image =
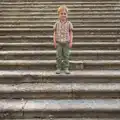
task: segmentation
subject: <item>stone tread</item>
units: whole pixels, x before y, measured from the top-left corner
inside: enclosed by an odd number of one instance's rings
[[[6,39],[10,38],[8,39],[13,38],[17,39],[22,38],[49,38],[49,39],[54,37],[52,35],[46,36],[39,35],[41,36],[37,35],[36,36],[30,35],[18,35],[20,36],[16,35],[7,35],[5,36],[0,36],[0,39],[5,39],[6,37]],[[116,42],[119,37],[120,39],[120,35],[78,35],[80,36],[77,35],[73,37],[76,38],[116,38]],[[51,42],[52,42],[52,41],[51,40]]]
[[[11,27],[12,28],[17,27],[21,28],[24,27],[22,28],[27,27],[36,27],[39,28],[37,27],[43,28],[41,27],[53,28],[53,25],[51,24],[25,24],[21,25],[23,24],[18,25],[14,24],[0,24],[0,28],[7,28]],[[100,27],[98,28],[105,27],[109,27],[110,29],[116,27],[118,27],[116,28],[120,27],[120,24],[115,23],[113,24],[108,23],[107,25],[106,23],[98,24],[100,23],[96,24],[86,24],[88,23],[84,24],[78,25],[74,23],[74,26],[75,28],[78,27],[76,28],[81,27],[79,28],[84,27],[89,27],[87,28],[92,27]]]
[[[119,19],[120,17],[119,15],[80,15],[78,16],[69,16],[69,19],[84,19],[82,18],[91,19],[99,19],[97,18],[101,19],[103,18],[106,19],[112,19],[110,18],[115,19]],[[18,19],[16,20],[21,19],[34,19],[32,18],[39,19],[48,19],[48,20],[51,19],[57,19],[57,16],[42,16],[43,17],[41,18],[41,16],[11,16],[13,15],[9,16],[5,16],[0,19]]]
[[[44,77],[61,77],[59,76],[67,78],[70,77],[75,77],[73,76],[78,77],[83,77],[81,76],[90,77],[112,77],[110,78],[114,77],[112,78],[116,77],[120,77],[120,71],[118,70],[75,70],[70,72],[72,73],[68,75],[64,74],[61,74],[59,75],[54,72],[56,71],[49,71],[45,70],[47,71],[39,70],[40,71],[36,70],[14,70],[8,71],[10,70],[4,70],[6,71],[1,70],[0,73],[0,77],[6,77],[4,76],[9,77],[13,77],[13,76],[17,77],[28,76],[26,75],[31,76],[40,76],[41,78]]]
[[[21,11],[21,12],[18,13],[20,14],[16,14],[9,11],[4,11],[6,12],[2,11],[1,12],[1,16],[3,14],[4,16],[4,13],[10,15],[14,14],[12,15],[25,15],[23,14],[27,15],[25,14],[30,15],[37,15],[35,14],[40,15],[48,15],[49,12],[52,16],[53,15],[59,15],[57,13],[51,12],[50,13],[49,11],[45,13],[41,12],[33,12],[35,11],[28,13],[29,12],[26,13]],[[77,14],[81,15],[85,15],[89,14],[87,15],[94,14],[96,13],[97,15],[101,14],[105,15],[103,14],[119,14],[119,12],[117,11],[112,11],[114,12],[108,11],[104,11],[106,12],[102,11],[98,13],[99,12],[94,12],[88,11],[87,13],[83,12],[76,11],[76,12],[73,11],[72,13],[72,11],[68,14],[71,15],[76,15]]]
[[[27,55],[25,54],[29,55],[27,54],[31,55],[35,54],[44,55],[52,55],[56,53],[56,51],[54,50],[48,50],[50,51],[46,50],[30,50],[32,51],[28,50],[30,51],[26,50],[28,51],[17,50],[15,51],[0,51],[0,55],[19,55],[17,54],[22,55]],[[107,55],[118,54],[119,55],[120,54],[120,50],[79,50],[81,51],[77,50],[73,50],[72,49],[71,54],[78,54],[76,55],[83,54],[88,54],[93,55],[91,54],[95,55],[104,54],[102,55],[107,54]]]
[[[30,42],[26,43],[21,42],[17,43],[0,43],[0,47],[11,46],[19,46],[17,47],[21,46],[25,46],[23,47],[30,46],[53,46],[52,40],[51,42],[32,42],[28,43]],[[78,45],[83,46],[92,46],[90,45],[95,46],[93,45],[97,46],[95,45],[104,46],[116,46],[116,47],[120,45],[120,42],[73,42],[73,45],[78,46],[76,45],[80,46]]]
[[[22,5],[27,4],[38,4],[36,5],[43,4],[48,4],[46,5],[51,4],[53,5],[54,3],[55,5],[58,4],[76,4],[74,5],[79,4],[115,4],[120,2],[113,0],[115,1],[99,1],[95,2],[93,1],[87,2],[89,1],[84,1],[81,2],[79,1],[80,2],[76,1],[72,2],[72,1],[67,2],[69,1],[65,2],[66,1],[62,2],[64,1],[60,2],[56,1],[58,2],[49,2],[51,1],[47,2],[39,2],[41,1],[37,2],[36,1],[34,2],[29,1],[23,2],[25,1],[21,2],[23,1],[19,2],[11,2],[5,1],[0,3],[3,5],[3,4],[6,5],[6,4],[9,5],[7,4],[12,5],[20,5],[24,4]]]
[[[1,8],[1,11],[9,11],[7,10],[14,11],[18,11],[16,10],[23,11],[27,11],[25,10],[29,11],[27,10],[39,12],[42,11],[50,11],[48,12],[53,11],[58,11],[56,10],[57,8],[58,7],[54,8],[46,8],[42,9],[38,8],[32,9],[34,8],[26,8],[22,9],[20,8],[16,8],[10,9],[12,8]],[[96,8],[98,7],[94,8],[90,9],[91,8],[70,8],[70,11],[80,11],[84,10],[85,11],[90,11],[88,10],[93,11],[120,11],[119,7],[114,8],[114,5],[112,9],[110,8],[106,8],[108,7],[104,8],[100,9],[102,8]]]
[[[115,5],[115,3],[113,4],[103,3],[105,4],[98,3],[100,4],[96,3],[84,3],[76,4],[72,3],[74,4],[70,3],[72,4],[66,3],[67,6],[71,8],[80,7],[78,6],[83,7],[119,7],[120,5],[120,4],[116,3]],[[21,7],[25,8],[23,7],[29,7],[27,8],[32,7],[39,7],[37,8],[42,7],[47,7],[45,8],[50,7],[54,7],[52,8],[56,7],[55,8],[60,6],[59,4],[58,6],[59,2],[57,5],[53,4],[55,3],[51,4],[46,4],[39,2],[38,4],[34,4],[34,2],[31,4],[30,5],[25,3],[24,5],[22,4],[1,4],[0,6],[7,7],[19,7],[17,8]]]
[[[94,99],[86,100],[88,99],[72,100],[39,100],[35,99],[31,100],[27,100],[21,99],[23,100],[18,100],[12,99],[14,100],[5,99],[1,99],[0,102],[0,111],[4,112],[7,111],[19,111],[23,112],[32,111],[44,111],[42,112],[49,111],[58,111],[56,112],[63,111],[81,111],[100,111],[109,112],[113,111],[115,112],[120,111],[120,99],[106,99],[108,100],[100,99]]]
[[[38,12],[28,12],[30,13],[23,11],[25,12],[19,12],[19,14],[14,12],[8,11],[4,11],[6,12],[1,12],[0,15],[3,16],[32,16],[30,17],[35,16],[41,16],[39,15],[44,16],[48,16],[46,15],[51,14],[51,16],[56,16],[59,15],[53,12],[44,12],[46,13],[40,12],[42,13]],[[119,12],[114,11],[112,12],[92,12],[91,11],[87,12],[86,13],[84,12],[80,12],[82,13],[78,12],[71,12],[69,13],[69,17],[74,16],[79,16],[77,15],[82,16],[89,16],[87,15],[91,16],[89,15],[95,15],[93,16],[97,15],[101,16],[106,15],[106,16],[111,15],[116,16],[114,15],[119,15]]]
[[[55,120],[119,120],[119,118],[85,118],[81,117],[83,118],[55,118]],[[37,119],[33,118],[31,119],[3,119],[6,120],[41,120],[41,118],[35,118]],[[48,118],[45,119],[44,117],[42,120],[48,120]]]
[[[0,84],[0,93],[13,93],[24,92],[22,93],[29,92],[45,92],[49,93],[54,92],[66,92],[64,93],[69,92],[69,93],[80,92],[110,92],[108,93],[113,92],[120,92],[120,83],[24,83],[20,84]]]
[[[54,28],[0,28],[0,31],[51,31],[52,33],[53,29]],[[115,28],[111,27],[113,28],[74,28],[73,31],[120,31],[120,28]],[[116,34],[116,36],[117,36],[117,35]]]
[[[0,20],[0,23],[36,23],[34,24],[41,23],[45,23],[43,24],[49,23],[50,24],[51,23],[52,24],[56,22],[56,20],[44,20],[46,21],[42,20],[32,20],[34,21],[28,20],[18,20],[20,21],[13,20],[9,19],[11,20]],[[115,20],[104,19],[104,21],[99,20],[95,19],[97,20],[88,20],[90,21],[86,20],[87,21],[83,20],[85,21],[79,20],[71,20],[72,22],[77,23],[81,22],[88,23],[120,23],[119,19]]]
[[[0,65],[19,65],[23,66],[28,65],[52,65],[50,64],[55,65],[56,63],[56,61],[54,60],[0,60]],[[70,63],[73,64],[83,64],[98,65],[120,65],[120,60],[82,60],[76,61],[70,60]]]

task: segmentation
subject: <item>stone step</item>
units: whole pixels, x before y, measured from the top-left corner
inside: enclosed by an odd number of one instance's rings
[[[47,32],[48,31],[52,31],[53,33],[53,28],[41,28],[43,29],[37,28],[30,28],[32,29],[28,28],[0,28],[0,32],[5,31],[46,31]],[[73,32],[74,30],[75,32],[78,31],[119,31],[120,29],[120,28],[116,28],[110,27],[112,28],[74,28]]]
[[[11,40],[15,42],[22,42],[20,43],[24,42],[22,43],[33,42],[46,42],[50,41],[52,44],[53,40],[53,36],[51,35],[44,36],[36,35],[22,35],[18,34],[20,35],[1,35],[0,38],[0,43],[6,43],[4,42],[9,43],[11,43]],[[74,35],[74,42],[91,42],[89,41],[94,42],[120,42],[120,36],[118,35],[106,35],[102,34],[104,35],[80,35],[78,36]]]
[[[13,12],[9,11],[3,12],[1,11],[0,15],[3,16],[27,16],[25,15],[30,16],[47,16],[49,14],[52,16],[58,16],[58,14],[53,12],[48,12],[50,11],[46,12],[27,12],[29,11],[25,12],[26,11],[22,12]],[[81,15],[79,16],[84,15],[119,15],[119,12],[114,11],[112,12],[103,12],[105,11],[101,12],[92,11],[86,12],[88,11],[84,12],[79,12],[75,11],[77,12],[71,12],[70,11],[69,16],[74,16]]]
[[[0,60],[0,70],[55,70],[56,68],[56,60]],[[73,60],[70,60],[70,70],[119,70],[120,68],[120,60],[78,60],[80,61],[76,60],[77,61]]]
[[[49,36],[53,35],[53,28],[0,28],[0,34],[1,36],[12,35],[23,35],[21,36],[30,35],[28,34],[33,35],[37,36],[38,35]],[[78,35],[102,35],[100,36],[105,35],[116,35],[114,36],[118,37],[120,29],[120,28],[74,28],[73,31],[75,36]]]
[[[53,28],[0,28],[0,32],[8,31],[12,31],[13,32],[14,31],[15,32],[19,31],[18,32],[24,31],[23,32],[28,31],[32,31],[35,32],[33,31],[37,32],[39,31],[40,32],[48,32],[46,33],[51,32],[49,33],[53,32]],[[79,32],[84,31],[82,32],[86,31],[84,32],[89,31],[97,32],[98,30],[98,32],[100,31],[103,32],[101,31],[106,32],[111,32],[112,30],[112,32],[116,31],[114,32],[118,31],[119,33],[120,29],[120,28],[112,28],[114,27],[108,28],[92,28],[88,27],[90,28],[75,28],[74,27],[73,32]]]
[[[12,0],[14,1],[10,0],[12,1],[8,0],[7,1],[5,0],[0,3],[3,5],[30,5],[28,4],[32,5],[30,4],[37,5],[42,5],[40,4],[47,5],[59,5],[63,4],[72,5],[70,4],[75,5],[81,4],[79,5],[90,4],[88,5],[93,4],[104,4],[102,5],[107,4],[111,4],[109,5],[113,4],[117,5],[115,4],[119,3],[119,0],[113,0],[115,1],[111,0],[107,0],[109,1],[104,0],[104,1],[99,0],[98,2],[98,0],[94,1],[88,0],[89,1],[84,0],[83,2],[83,0],[79,1],[73,1],[75,2],[71,1],[52,1],[54,0],[50,1],[43,1],[39,0],[41,1],[36,0],[32,1],[25,1],[27,0],[23,1],[25,0],[20,1],[16,1]]]
[[[40,8],[42,9],[38,8],[33,8],[35,9],[31,8],[26,8],[20,9],[22,8],[11,8],[13,9],[9,8],[1,8],[1,11],[4,12],[10,11],[13,12],[21,12],[25,11],[32,12],[55,12],[56,14],[57,10],[57,6],[56,8]],[[111,7],[107,8],[103,7],[105,8],[101,8],[95,7],[97,8],[90,8],[92,9],[85,7],[87,8],[80,8],[82,7],[78,8],[70,8],[70,12],[76,12],[80,11],[81,12],[86,11],[90,12],[89,11],[104,12],[103,11],[107,12],[111,12],[109,11],[114,12],[114,11],[119,12],[120,11],[119,7],[114,7],[114,5],[111,9]]]
[[[94,2],[89,3],[91,2],[88,3],[86,2],[79,3],[81,2],[74,3],[74,2],[69,3],[71,2],[65,2],[67,3],[62,2],[60,5],[58,1],[57,4],[53,3],[39,2],[38,3],[32,2],[33,3],[28,2],[30,3],[24,2],[24,5],[22,1],[22,5],[21,2],[17,2],[16,4],[10,4],[6,2],[2,3],[2,1],[0,7],[3,7],[1,6],[6,7],[19,7],[17,8],[21,7],[19,8],[24,7],[28,7],[29,9],[30,5],[32,7],[38,7],[38,8],[42,7],[45,8],[43,7],[49,8],[50,7],[54,8],[58,7],[62,4],[63,6],[63,4],[67,5],[68,8],[74,8],[79,7],[77,8],[82,7],[88,7],[88,8],[92,6],[93,7],[115,7],[113,6],[118,7],[120,6],[120,3],[118,2],[114,3],[110,3],[106,2],[107,3],[103,2],[105,3],[100,2],[102,3]]]
[[[36,23],[38,24],[28,24],[30,23],[24,24],[26,23],[19,24],[13,23],[15,24],[10,23],[12,24],[8,23],[10,24],[2,24],[1,22],[0,27],[0,28],[4,29],[5,28],[21,28],[19,29],[24,28],[43,28],[41,29],[46,28],[53,28],[53,24],[48,23],[50,24],[47,23],[45,24],[39,23],[41,24]],[[111,28],[120,28],[120,23],[110,23],[112,24],[108,23],[107,24],[105,23],[99,23],[95,24],[91,23],[85,23],[87,24],[83,23],[79,24],[73,23],[74,28],[84,28],[82,27],[87,28],[108,28],[106,29]]]
[[[54,60],[56,57],[56,51],[54,50],[30,50],[28,51],[19,50],[17,51],[0,51],[0,59],[3,60],[30,60],[28,59],[33,60],[46,60],[44,59]],[[71,56],[71,60],[119,60],[120,58],[120,50],[73,50],[71,51],[70,52]]]
[[[12,43],[8,43],[4,42],[5,43],[0,43],[0,49],[1,51],[12,50],[46,50],[47,47],[47,50],[54,50],[53,43],[52,41],[48,42],[42,42],[38,41],[40,42],[28,42],[24,43],[26,42],[22,43],[24,42],[14,43],[16,42]],[[74,42],[73,40],[73,43],[72,50],[79,50],[77,49],[82,50],[119,50],[120,42],[80,42],[82,41],[78,42]]]
[[[7,4],[6,5],[2,4],[1,3],[0,8],[4,9],[7,8],[5,9],[13,8],[11,9],[15,8],[19,8],[21,9],[28,8],[33,8],[44,9],[53,8],[51,9],[55,8],[55,9],[59,7],[61,5],[55,5],[51,4],[53,5],[48,4],[44,5],[46,4],[40,4],[40,2],[37,6],[37,4],[23,4],[25,5],[17,4],[18,5],[11,4],[13,5]],[[76,9],[81,8],[89,8],[87,9],[94,8],[103,8],[101,9],[106,8],[110,9],[113,8],[119,8],[120,7],[120,3],[113,4],[109,4],[109,6],[107,3],[105,4],[100,5],[102,4],[93,4],[95,3],[91,4],[86,4],[82,3],[84,4],[77,4],[73,5],[73,4],[70,5],[66,4],[69,9],[73,9],[78,8]]]
[[[49,70],[6,70],[2,71],[1,69],[0,74],[0,83],[3,84],[9,84],[26,83],[120,83],[120,71],[118,70],[75,70],[69,72],[72,72],[68,75],[66,75],[63,71],[60,75],[56,74],[54,70],[53,71]]]
[[[34,21],[26,20],[18,20],[20,21],[16,20],[0,20],[0,24],[52,24],[52,25],[57,21],[55,20],[50,20],[46,19],[48,20],[43,21],[45,20],[32,20]],[[96,19],[92,20],[86,20],[88,19],[83,20],[79,19],[81,20],[72,20],[70,21],[74,24],[84,24],[82,23],[87,24],[92,24],[90,23],[95,24],[99,24],[103,23],[104,24],[109,24],[107,23],[111,24],[115,24],[113,23],[119,24],[120,22],[118,19],[114,20],[116,19],[111,20],[109,19],[105,19],[101,20],[103,19],[99,20]]]
[[[120,98],[119,94],[120,92],[120,83],[22,83],[20,84],[0,84],[0,98],[3,99],[39,99],[81,99],[85,98],[90,99],[101,98],[105,99],[112,98]]]
[[[85,19],[90,19],[88,20],[93,19],[100,19],[98,20],[103,19],[110,19],[114,20],[115,19],[119,19],[120,17],[119,15],[106,15],[108,16],[104,15],[83,15],[85,16],[81,15],[82,16],[78,15],[80,16],[70,16],[69,18],[70,20]],[[0,20],[9,19],[15,20],[13,19],[17,20],[15,19],[19,20],[17,19],[21,20],[23,19],[27,19],[30,20],[28,19],[35,20],[33,19],[38,20],[40,20],[38,19],[43,20],[49,20],[49,19],[53,20],[57,20],[57,17],[59,16],[43,16],[41,19],[41,16],[5,16],[1,18],[0,19]]]
[[[57,120],[119,120],[119,118],[87,118],[81,117],[83,118],[54,118]],[[7,120],[41,120],[41,118],[37,118],[33,119],[35,118],[30,119],[26,119],[22,118],[24,119],[4,119]],[[44,118],[44,120],[48,120],[48,118]]]
[[[4,29],[5,28],[9,28],[7,29],[12,28],[21,28],[19,29],[24,28],[22,29],[27,28],[42,28],[40,29],[47,28],[53,28],[53,25],[51,24],[0,24],[0,28]],[[120,24],[113,23],[115,24],[108,24],[110,23],[106,24],[102,24],[104,23],[98,24],[88,24],[90,23],[86,24],[81,24],[79,25],[74,23],[74,25],[73,23],[74,28],[120,28]]]
[[[119,118],[120,116],[120,100],[118,99],[106,99],[108,100],[100,99],[94,99],[86,100],[88,99],[74,100],[41,100],[37,99],[29,100],[18,100],[12,99],[14,100],[8,100],[2,99],[0,100],[1,108],[1,118],[17,118],[15,119],[22,118],[50,118],[51,116],[51,120],[53,118],[79,118],[83,117],[88,118],[108,118],[108,114],[109,114],[109,118]]]

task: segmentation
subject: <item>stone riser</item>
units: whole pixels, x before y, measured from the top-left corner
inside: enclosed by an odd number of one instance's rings
[[[21,53],[17,53],[13,51],[12,53],[8,53],[5,51],[4,53],[0,53],[0,59],[3,60],[49,60],[47,59],[52,60],[53,60],[56,58],[55,51],[54,53],[50,52],[48,54],[46,50],[46,53],[38,52],[38,53],[36,52],[24,53],[24,51]],[[120,53],[97,53],[98,52],[92,53],[93,52],[89,53],[91,52],[86,53],[82,52],[84,53],[80,52],[82,53],[75,53],[73,52],[70,57],[72,61],[73,60],[119,60],[120,58]]]
[[[24,36],[26,36],[30,35],[37,36],[39,35],[44,36],[49,36],[53,35],[53,31],[52,29],[48,30],[43,30],[40,28],[39,27],[36,31],[36,27],[34,30],[34,28],[28,29],[30,28],[21,28],[21,31],[20,28],[11,28],[13,29],[9,28],[6,28],[2,29],[4,28],[0,29],[0,35],[2,36],[6,35],[5,36],[9,35],[7,36],[14,36],[14,35],[18,36],[16,35],[21,36],[19,35]],[[90,28],[86,28],[86,30],[82,30],[82,27],[80,31],[78,30],[74,30],[73,32],[74,36],[83,35],[101,35],[99,36],[108,35],[108,36],[111,35],[116,36],[116,40],[119,34],[120,29],[119,28],[115,28],[112,30],[106,31],[108,30],[100,30],[98,27],[98,31],[96,27],[95,29],[97,30],[94,30],[94,28],[91,28],[91,31]],[[110,29],[109,27],[108,29]],[[114,30],[115,29],[117,30]]]
[[[118,111],[118,113],[116,112],[117,113],[113,112],[115,113],[109,112],[94,112],[96,111],[90,112],[75,112],[71,111],[73,112],[68,112],[68,113],[64,111],[65,112],[60,112],[56,113],[53,111],[49,113],[37,112],[37,111],[33,113],[31,112],[27,112],[24,114],[24,118],[42,118],[40,117],[45,118],[47,117],[45,116],[49,116],[50,113],[52,115],[56,118],[72,118],[73,117],[80,118],[80,119],[84,117],[89,118],[99,118],[97,117],[101,118],[105,118],[108,117],[108,113],[109,115],[109,117],[112,118],[112,115],[114,120],[114,117],[119,118],[120,118],[119,113]]]
[[[11,24],[13,23],[5,23],[7,24],[3,23],[4,24],[0,23],[0,29],[7,29],[5,30],[13,28],[11,29],[24,29],[28,28],[33,29],[38,28],[36,29],[40,28],[38,29],[42,29],[46,28],[44,29],[49,28],[47,29],[52,28],[53,28],[53,24],[44,24],[46,25],[41,24],[37,24],[31,23],[32,24],[28,23],[27,24],[23,23],[20,23],[20,25],[17,23]],[[111,23],[105,24],[107,23],[98,24],[100,23],[97,24],[93,23],[95,24],[91,23],[81,23],[81,25],[80,25],[73,23],[74,28],[84,28],[82,27],[86,28],[90,29],[89,28],[93,29],[97,28],[95,29],[99,28],[97,29],[102,28],[108,28],[106,29],[110,28],[108,29],[115,28],[120,28],[120,24],[118,23],[119,24],[115,23],[113,23],[109,24]]]
[[[58,84],[50,83],[25,83],[21,84],[0,84],[0,98],[3,99],[9,98],[10,99],[46,99],[92,99],[98,98],[102,99],[115,98],[117,99],[120,98],[119,93],[120,95],[120,84],[118,83],[98,83],[65,83],[67,84],[61,83],[56,83]]]
[[[0,83],[10,84],[25,83],[74,83],[93,83],[120,83],[119,78],[120,78],[120,74],[119,71],[115,71],[99,70],[90,70],[71,71],[71,74],[67,75],[64,73],[62,73],[59,75],[56,74],[55,71],[34,71],[30,70],[26,71],[14,70],[16,71],[1,71],[0,78]]]
[[[0,50],[2,51],[6,51],[11,50],[9,51],[15,50],[13,51],[18,50],[29,50],[27,51],[32,50],[46,50],[47,47],[47,50],[53,50],[55,49],[53,44],[51,40],[48,44],[48,42],[44,42],[44,44],[40,43],[40,41],[35,43],[36,44],[32,43],[30,45],[30,43],[25,45],[25,43],[22,43],[22,40],[20,43],[10,44],[12,43],[7,44],[3,43],[0,44]],[[118,42],[114,43],[116,42],[110,43],[112,42],[96,42],[96,44],[92,42],[87,44],[87,42],[81,43],[83,42],[79,43],[81,42],[75,42],[73,41],[72,51],[73,50],[119,50],[120,43]]]
[[[55,112],[58,110],[54,111],[47,111],[49,112],[37,111],[33,110],[33,111],[24,112],[20,111],[16,112],[18,111],[12,111],[0,112],[1,115],[0,118],[3,120],[3,119],[8,120],[6,119],[11,120],[12,118],[12,120],[16,119],[15,120],[19,119],[20,120],[25,120],[23,119],[28,120],[35,120],[33,119],[37,120],[46,119],[48,120],[49,118],[50,120],[49,115],[53,116],[53,119],[64,118],[74,118],[72,117],[81,119],[84,118],[92,118],[92,120],[94,120],[94,119],[99,117],[99,119],[96,120],[99,120],[101,117],[102,119],[107,118],[109,119],[116,120],[116,119],[119,120],[120,115],[119,115],[120,113],[118,112],[103,112],[105,111],[101,112],[103,111],[97,112],[93,111],[91,112],[87,111],[89,112],[84,111],[86,112],[79,111],[81,112],[75,112],[71,111],[73,112],[68,111],[66,112],[67,111],[59,112]],[[109,114],[109,118],[108,117],[108,113]]]
[[[60,92],[51,92],[51,94],[49,90],[46,94],[46,92],[31,92],[33,91],[29,92],[17,92],[17,91],[13,93],[0,93],[0,98],[3,99],[22,99],[20,98],[25,99],[86,99],[97,98],[104,99],[115,98],[120,99],[120,92],[96,92],[97,91],[93,92],[84,92],[80,91],[76,93],[68,93],[62,92],[64,93]]]
[[[54,14],[51,12],[47,12],[46,15],[43,11],[43,13],[31,12],[27,12],[29,11],[25,12],[21,12],[17,13],[11,12],[1,12],[0,16],[5,18],[9,17],[7,18],[11,17],[15,18],[16,17],[20,18],[18,17],[22,18],[22,17],[26,16],[30,18],[35,17],[33,18],[38,18],[39,16],[44,17],[46,16],[47,18],[48,14],[51,14],[51,17],[55,17],[54,18],[57,19],[56,16],[58,16],[58,14]],[[88,16],[93,17],[98,16],[102,17],[101,16],[105,17],[103,16],[112,16],[114,18],[115,15],[116,17],[119,16],[119,12],[109,12],[111,13],[103,12],[105,13],[101,12],[97,13],[99,12],[86,12],[88,13],[82,12],[84,13],[77,13],[69,14],[69,18],[72,20],[73,17],[80,16],[82,19],[83,15],[84,17]]]
[[[16,9],[20,10],[18,9],[22,10],[21,9],[25,10],[29,9],[28,10],[30,9],[31,11],[31,7],[32,8],[36,10],[39,9],[37,10],[43,11],[40,9],[47,9],[45,10],[50,9],[54,10],[55,9],[56,11],[59,6],[55,6],[57,5],[53,6],[49,5],[51,6],[47,5],[49,6],[45,5],[41,6],[43,5],[39,6],[41,5],[30,5],[26,6],[26,5],[21,6],[19,5],[20,6],[15,5],[17,6],[13,5],[15,6],[10,5],[12,6],[5,5],[7,6],[3,5],[0,5],[1,10],[5,11],[4,10],[6,11],[7,10],[12,8],[12,10]],[[78,12],[81,8],[81,10],[84,9],[82,10],[87,9],[89,9],[90,12],[90,9],[97,9],[95,10],[99,9],[97,10],[101,9],[106,10],[111,10],[115,11],[114,7],[115,9],[116,7],[119,11],[118,7],[119,9],[120,5],[108,5],[110,6],[106,5],[93,5],[89,6],[91,5],[86,6],[88,5],[82,6],[84,5],[72,6],[74,5],[70,6],[68,4],[68,9],[69,7],[70,11],[75,11],[75,9],[78,9]]]
[[[5,21],[0,20],[0,24],[4,25],[7,24],[14,24],[12,25],[16,24],[17,25],[24,24],[28,25],[26,24],[35,24],[33,25],[38,24],[49,24],[53,25],[55,22],[55,20],[44,20],[46,21],[42,20],[36,20],[32,21],[28,20],[18,20],[20,21],[12,20],[3,20]],[[70,21],[74,24],[78,24],[79,26],[79,22],[82,24],[102,24],[100,23],[105,24],[113,24],[111,23],[115,24],[113,23],[119,24],[120,22],[117,18],[117,20],[108,20],[110,19],[106,20],[105,19],[101,20],[103,19],[99,20],[89,20],[91,21],[87,20],[83,20],[79,19],[81,20],[72,20]]]
[[[84,118],[86,117],[79,118],[75,118],[71,117],[73,118],[54,118],[57,120],[80,120],[78,119],[85,120],[119,120],[119,118],[107,118],[109,117],[105,118]],[[21,120],[41,120],[41,118],[37,118],[27,119],[22,118],[24,119]],[[4,119],[7,120],[20,120],[22,119]],[[48,120],[48,118],[44,118],[44,120]]]
[[[2,11],[3,12],[14,12],[18,11],[18,13],[23,12],[50,12],[55,13],[58,11],[56,9],[58,8],[54,9],[30,9],[32,8],[28,9],[29,8],[23,9],[12,9],[8,8],[8,9],[3,8]],[[120,10],[118,9],[115,10],[115,8],[110,9],[112,8],[106,9],[100,9],[102,8],[97,9],[99,8],[93,9],[92,8],[88,10],[89,9],[83,8],[85,9],[71,9],[70,12],[79,12],[77,11],[84,12],[104,12],[102,11],[107,12],[120,12]]]
[[[36,36],[38,35],[34,36],[24,36],[26,35],[22,36],[24,35],[19,36],[21,35],[15,36],[11,36],[12,35],[8,36],[0,36],[0,43],[11,43],[11,40],[15,42],[13,43],[17,42],[22,43],[37,42],[40,43],[38,42],[42,42],[46,43],[45,42],[47,43],[48,41],[52,43],[53,43],[53,37],[51,36]],[[101,35],[103,36],[99,35],[91,35],[87,36],[89,35],[84,36],[86,35],[82,35],[80,36],[74,36],[74,42],[91,42],[89,41],[94,42],[120,42],[120,36],[110,35]]]
[[[12,23],[5,23],[7,24],[3,23],[4,24],[0,23],[0,29],[3,28],[7,29],[8,27],[8,29],[13,28],[17,29],[20,28],[20,29],[23,28],[23,29],[28,28],[32,29],[33,27],[33,29],[36,28],[41,28],[39,29],[48,28],[53,28],[53,24],[45,24],[47,25],[39,24],[30,23],[32,24],[29,23],[25,24],[26,23],[21,23],[19,26],[18,23],[10,24]],[[116,24],[113,23],[109,24],[111,23],[106,24],[106,23],[101,24],[97,23],[99,24],[88,23],[84,24],[86,23],[81,23],[81,25],[75,24],[76,23],[73,24],[74,28],[84,28],[82,27],[87,28],[92,28],[90,29],[95,28],[111,28],[109,29],[114,28],[120,28],[120,24],[114,23]]]
[[[120,110],[119,106],[120,104],[118,100],[119,99],[110,99],[106,100],[98,99],[94,99],[88,100],[84,99],[80,100],[34,100],[36,99],[30,100],[14,100],[16,99],[10,100],[6,100],[2,99],[4,100],[0,100],[1,105],[2,103],[1,109],[2,111],[0,112],[1,118],[1,119],[10,118],[46,118],[50,119],[55,118],[85,118],[97,118],[95,117],[104,118],[108,118],[108,114],[109,114],[109,118],[119,118],[120,116]],[[101,106],[102,105],[104,106]]]
[[[34,15],[38,16],[42,15],[40,16],[48,16],[48,14],[51,14],[51,16],[56,16],[54,17],[58,16],[58,13],[49,11],[45,12],[36,12],[32,11],[34,12],[21,11],[15,12],[15,13],[11,11],[4,11],[6,12],[2,11],[1,11],[0,15],[16,16],[21,15],[25,15],[29,16],[33,15],[36,16]],[[96,12],[98,11],[86,11],[88,10],[81,12],[83,11],[76,11],[74,12],[70,11],[69,16],[84,15],[89,15],[87,16],[91,15],[95,15],[97,16],[100,15],[104,15],[102,16],[107,15],[119,15],[119,11],[110,11],[106,12],[102,11]]]
[[[79,20],[86,20],[90,21],[95,20],[101,20],[102,23],[102,20],[112,20],[110,21],[120,19],[119,15],[108,15],[110,16],[103,15],[105,16],[99,15],[100,16],[96,15],[92,15],[91,16],[89,15],[90,16],[86,15],[83,16],[83,15],[75,17],[74,16],[70,16],[69,19],[69,20],[73,21],[74,20],[78,20],[80,22]],[[20,20],[18,21],[22,20],[20,21],[25,20],[33,20],[31,21],[38,20],[49,20],[47,21],[52,20],[54,21],[57,20],[57,15],[55,18],[54,16],[52,17],[53,16],[50,17],[46,15],[47,16],[42,17],[36,16],[5,16],[0,18],[0,20]]]
[[[35,3],[36,2],[36,3],[43,2],[43,3],[49,3],[50,4],[50,3],[57,4],[58,5],[58,2],[59,4],[63,4],[63,3],[73,3],[73,0],[69,0],[69,1],[68,0],[61,0],[61,2],[58,1],[57,0],[51,0],[51,1],[48,1],[48,0],[5,0],[3,1],[4,3],[10,2],[16,4],[16,1],[18,4],[19,2],[22,3],[22,2]],[[113,0],[105,0],[104,1],[102,0],[102,1],[101,0],[93,0],[92,2],[96,2],[96,3],[106,3],[107,2],[107,3],[116,3],[119,2],[119,0],[114,0],[114,1]],[[79,2],[78,1],[74,1],[74,5],[75,3],[83,3],[86,2],[86,3],[88,2],[89,3],[91,2],[91,0],[80,0]],[[15,3],[14,2],[15,2]],[[61,3],[62,2],[62,3]]]
[[[55,59],[54,61],[47,60],[49,61],[45,60],[47,61],[42,60],[44,61],[31,61],[27,60],[29,61],[0,61],[0,70],[51,70],[55,71],[56,69],[56,63]],[[101,60],[103,61],[96,61],[98,60],[94,61],[70,61],[70,70],[119,70],[120,68],[120,61],[105,61]]]
[[[97,1],[99,2],[95,1],[89,1],[91,2],[83,1],[73,1],[75,2],[71,1],[73,2],[67,1],[68,2],[64,1],[60,2],[62,1],[51,2],[53,1],[43,2],[39,2],[41,1],[35,2],[37,1],[33,2],[27,2],[29,1],[24,2],[24,1],[19,2],[21,1],[15,2],[5,2],[5,1],[0,3],[2,4],[0,5],[8,7],[9,6],[19,6],[17,7],[21,6],[25,6],[25,5],[29,7],[29,5],[34,6],[34,5],[39,6],[43,6],[41,7],[46,6],[55,6],[53,7],[65,4],[69,7],[85,6],[89,6],[87,7],[95,5],[94,6],[96,5],[97,6],[119,6],[119,0],[118,2],[114,1],[108,1],[110,2],[106,1]]]

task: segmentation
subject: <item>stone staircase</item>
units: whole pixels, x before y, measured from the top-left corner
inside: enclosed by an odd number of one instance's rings
[[[0,120],[50,120],[120,120],[120,46],[120,14],[119,16],[120,8],[120,0],[81,0],[77,1],[69,0],[70,1],[64,0],[59,1],[55,0],[14,0],[1,0],[0,5]],[[53,46],[53,25],[57,19],[57,12],[58,5],[66,4],[70,10],[69,17],[74,26],[74,34],[73,47],[71,51],[70,66],[71,74],[67,75],[63,73],[59,75],[55,75],[56,56],[56,52]]]

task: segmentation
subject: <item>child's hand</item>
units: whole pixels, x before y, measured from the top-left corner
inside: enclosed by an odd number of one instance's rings
[[[72,43],[70,42],[69,44],[69,48],[72,48]]]

